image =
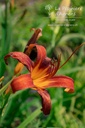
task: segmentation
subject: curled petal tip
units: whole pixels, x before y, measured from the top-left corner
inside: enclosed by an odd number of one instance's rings
[[[36,29],[35,28],[31,28],[30,31],[32,31],[33,29],[34,33]]]
[[[44,111],[46,110],[43,108],[41,108],[41,112],[42,110],[45,115],[49,115],[50,113],[49,107],[48,110]]]
[[[74,83],[73,79],[67,76],[55,76],[50,79],[51,80],[49,86],[47,87],[61,87],[65,88],[65,92],[70,92],[70,93],[74,92]]]
[[[8,59],[11,55],[12,58],[12,52],[11,52],[5,56],[4,59],[6,64],[8,65]]]
[[[33,65],[32,66],[32,62],[29,57],[25,54],[21,52],[12,52],[8,54],[7,54],[4,59],[6,63],[7,64],[8,64],[7,60],[10,56],[11,57],[17,60],[21,63],[23,64],[19,65],[19,67],[23,67],[20,65],[22,65],[26,66],[29,71]]]
[[[36,36],[37,37],[36,40],[38,40],[42,35],[42,29],[40,28],[36,29],[34,28],[30,29],[34,31],[34,33],[33,37]]]
[[[35,33],[36,30],[40,30],[42,33],[42,28],[34,29],[36,28],[32,28],[29,30],[33,30]]]
[[[73,93],[75,91],[73,89],[67,88],[63,91],[70,93]]]

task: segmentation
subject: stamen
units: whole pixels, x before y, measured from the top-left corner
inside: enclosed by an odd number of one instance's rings
[[[76,52],[78,49],[79,51],[79,47],[80,49],[84,44],[85,46],[85,42],[83,43],[76,48],[68,58],[59,68],[59,69],[65,65],[71,58]]]
[[[60,58],[57,60],[53,58],[51,61],[49,67],[50,65],[49,69],[50,67],[50,72],[48,76],[48,77],[52,77],[57,71],[59,68],[60,62]]]

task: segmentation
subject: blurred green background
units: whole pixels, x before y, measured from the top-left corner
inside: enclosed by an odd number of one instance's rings
[[[0,78],[3,74],[5,77],[4,84],[8,82],[12,78],[15,66],[17,62],[11,58],[9,64],[10,65],[6,66],[3,59],[6,54],[12,51],[23,51],[28,41],[33,33],[30,29],[33,28],[42,28],[42,37],[38,40],[38,44],[40,44],[46,47],[48,56],[53,58],[53,57],[57,58],[61,53],[61,64],[63,64],[71,54],[74,49],[79,45],[85,41],[85,0],[53,0],[55,1],[47,0],[9,0],[0,0]],[[63,89],[48,89],[52,100],[52,109],[50,115],[46,116],[41,114],[30,123],[26,128],[39,128],[37,127],[45,128],[49,127],[62,128],[85,128],[85,71],[85,47],[83,46],[77,51],[66,65],[59,70],[57,74],[67,75],[73,78],[75,83],[75,91],[73,94],[69,94],[65,93]],[[20,91],[15,94],[9,96],[4,94],[0,96],[0,115],[1,120],[0,127],[3,128],[15,128],[29,115],[37,108],[41,105],[40,101],[41,101],[37,93],[29,89],[29,90]],[[64,8],[61,14],[59,10],[56,10],[60,7],[69,7],[67,12]],[[27,73],[27,69],[22,72]]]

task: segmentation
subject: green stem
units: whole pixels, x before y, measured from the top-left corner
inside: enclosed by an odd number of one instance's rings
[[[10,84],[11,83],[13,79],[12,78],[9,82],[0,89],[0,96],[3,92],[4,94],[4,92]],[[13,78],[14,78],[14,77],[13,76]]]
[[[28,124],[32,122],[32,120],[36,118],[41,112],[40,108],[39,108],[36,110],[23,121],[17,128],[25,128]]]
[[[56,38],[57,34],[55,33],[54,32],[52,39],[51,47],[54,48],[55,46]]]
[[[47,53],[51,53],[49,52],[54,48],[55,44],[56,35],[57,34],[53,33],[51,44],[52,45],[48,47],[47,52]]]
[[[48,47],[47,51],[48,55],[52,50],[53,49],[54,49],[56,42],[56,37],[59,32],[60,27],[58,25],[53,31],[52,41],[51,42],[51,46]]]

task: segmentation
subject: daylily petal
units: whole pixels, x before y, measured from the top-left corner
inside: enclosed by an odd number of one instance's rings
[[[36,47],[36,44],[32,45],[31,43],[28,47],[28,48],[25,54],[28,55],[31,60],[35,60],[37,56],[37,51],[35,45]]]
[[[47,62],[49,65],[48,59],[49,61],[48,57],[46,60],[46,50],[43,46],[39,45],[36,44],[35,46],[37,50],[37,57],[35,62],[34,65],[33,69],[31,73],[31,77],[35,79],[35,77],[38,77],[39,76],[39,72],[42,72],[38,70],[41,69],[42,71],[42,68],[41,67],[45,64],[42,65],[43,62],[46,61],[45,63],[47,66]],[[31,43],[31,45],[32,45],[32,44]],[[43,67],[43,69],[44,69],[44,68]],[[37,74],[36,75],[36,73],[37,73]]]
[[[18,60],[20,62],[27,67],[28,70],[31,70],[33,66],[32,62],[28,56],[21,52],[12,52],[8,54],[4,57],[6,64],[8,64],[7,61],[8,58],[11,57]]]
[[[30,44],[28,48],[28,52],[27,55],[32,59],[34,55],[35,57],[33,58],[36,58],[35,65],[33,66],[36,66],[39,62],[39,67],[40,65],[45,59],[48,60],[45,58],[49,58],[47,57],[46,56],[46,49],[41,45],[34,44]],[[26,53],[25,52],[25,54],[26,54]]]
[[[30,47],[29,49],[30,44],[36,44],[38,39],[39,39],[40,36],[42,36],[42,29],[40,28],[36,29],[32,28],[33,31],[34,29],[34,34],[33,35],[28,42],[24,51],[24,53],[28,55],[29,51]]]
[[[38,37],[42,36],[42,29],[41,28],[37,29],[32,28],[33,31],[34,29],[34,33],[28,42],[25,48],[24,53],[29,56],[30,59],[33,60],[36,58],[37,54],[36,49],[35,50],[34,46],[29,45],[32,44],[36,44],[36,41],[40,38]],[[18,63],[15,68],[14,70],[14,74],[17,74],[21,72],[24,66],[23,64],[19,63]]]
[[[48,80],[50,81],[49,85],[48,85],[44,88],[57,87],[62,87],[66,88],[65,91],[68,92],[74,92],[74,83],[73,79],[69,78],[71,77],[63,76],[55,76],[50,79]]]
[[[28,55],[31,60],[34,60],[36,58],[37,54],[37,53],[34,49],[34,48],[29,46],[28,48],[28,52],[27,50],[25,54]],[[14,73],[15,75],[21,72],[24,67],[25,66],[21,63],[19,61],[14,70]]]
[[[50,96],[46,90],[38,90],[38,92],[42,99],[42,109],[41,109],[45,115],[48,115],[50,113],[51,107],[51,101]]]
[[[29,88],[33,88],[34,86],[32,80],[30,76],[30,74],[24,74],[26,75],[21,75],[16,78],[12,81],[11,85],[13,92],[20,91],[18,90],[23,90]]]
[[[36,60],[35,65],[39,63],[42,63],[43,61],[46,57],[46,50],[42,45],[38,45],[36,44],[37,53],[37,57]]]
[[[29,45],[28,49],[27,49],[25,54],[32,60],[34,60],[36,58],[37,54],[36,49],[35,50],[34,46]],[[22,63],[18,62],[18,63],[15,68],[14,71],[14,73],[15,75],[21,72],[24,66]]]

